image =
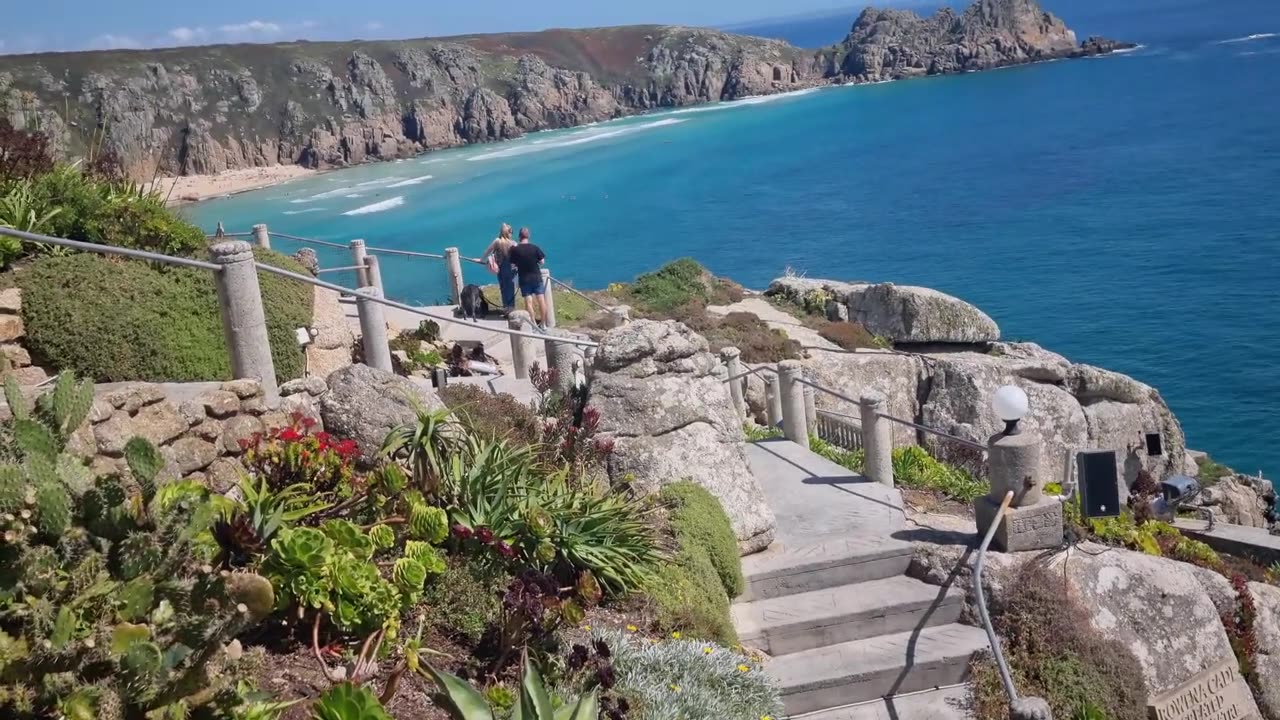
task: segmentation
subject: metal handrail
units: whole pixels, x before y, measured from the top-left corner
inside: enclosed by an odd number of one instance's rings
[[[1008,491],[996,513],[979,548],[972,580],[980,616],[985,631],[1005,690],[1011,705],[1017,703],[1018,697],[1009,668],[1003,654],[998,637],[991,622],[982,585],[982,578],[986,553],[994,535],[1001,525],[1003,517],[1010,505],[1014,496],[1013,491]]]
[[[414,257],[439,260],[445,259],[445,255],[440,254],[366,246],[365,249],[368,253]],[[269,235],[274,238],[279,238],[297,242],[315,244],[340,249],[349,249],[350,245],[302,237],[273,231],[268,231]],[[460,259],[475,264],[485,264],[481,258],[460,257]]]
[[[307,238],[271,231],[267,234],[274,238],[279,238],[299,242],[319,245],[341,249],[349,249],[350,246],[339,243]]]
[[[726,383],[741,379],[753,374],[756,375],[766,382],[770,380],[761,373],[762,370],[778,374],[774,368],[767,366],[762,366],[757,368],[751,368],[737,375],[726,378],[721,382]]]
[[[861,417],[819,408],[815,408],[815,412],[820,415],[826,415],[837,418],[855,421],[861,424]]]
[[[176,257],[140,250],[65,239],[36,234],[0,226],[0,234],[31,242],[55,245],[100,254],[117,255],[167,264],[201,269],[219,273],[223,267],[211,262],[187,258]]]
[[[363,294],[358,290],[327,282],[262,263],[255,263],[259,270],[341,293],[367,298],[379,304],[409,312],[438,321],[471,326],[470,322],[456,318],[440,315],[412,306],[374,295]],[[599,344],[591,341],[559,336],[521,331],[498,327],[490,327],[486,329],[503,334],[542,340],[550,340],[564,342],[586,348],[598,348]]]
[[[589,296],[566,283],[554,277],[550,277],[552,282],[595,305],[599,308],[607,312],[612,312],[613,308]]]

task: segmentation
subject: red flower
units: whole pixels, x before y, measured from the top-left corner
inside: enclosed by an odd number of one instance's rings
[[[493,541],[493,534],[491,530],[487,528],[482,527],[475,530],[475,535],[478,540],[483,543],[488,544]]]
[[[287,442],[296,442],[302,439],[302,435],[296,430],[292,428],[286,428],[280,432],[280,439],[281,439]]]
[[[460,539],[464,540],[469,539],[472,535],[471,529],[461,524],[456,524],[451,529],[453,534]]]
[[[335,449],[340,456],[347,457],[353,457],[359,453],[358,444],[353,440],[348,439],[338,443]]]
[[[326,432],[322,431],[314,435],[315,439],[323,446],[326,446],[330,444],[332,440],[332,436]]]
[[[494,546],[498,553],[504,557],[509,559],[515,557],[515,551],[513,547],[504,541],[498,541]]]
[[[301,421],[302,426],[308,430],[316,425],[317,421],[313,418],[308,417],[304,417]]]
[[[299,411],[294,411],[290,416],[292,420],[295,424],[300,422],[303,418],[303,414]]]
[[[251,445],[250,440],[246,438],[241,438],[236,441],[242,451],[248,450]]]

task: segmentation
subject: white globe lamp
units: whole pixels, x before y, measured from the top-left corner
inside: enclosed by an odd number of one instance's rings
[[[1018,386],[1008,385],[997,388],[992,400],[992,407],[997,416],[1006,423],[1004,434],[1009,435],[1019,434],[1021,430],[1018,424],[1027,414],[1029,410],[1029,401],[1025,392]]]

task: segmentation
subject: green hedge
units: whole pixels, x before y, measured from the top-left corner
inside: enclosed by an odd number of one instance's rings
[[[127,381],[176,382],[229,379],[232,372],[218,309],[214,279],[210,272],[86,254],[39,257],[16,273],[16,282],[23,290],[23,313],[29,349],[38,362],[60,371],[67,369],[100,382]],[[259,274],[277,377],[281,382],[302,376],[305,364],[294,335],[295,328],[311,324],[312,288],[285,278]],[[259,260],[297,272],[305,272],[294,260],[272,252],[258,250]]]
[[[718,500],[701,486],[686,481],[667,486],[660,495],[660,500],[670,508],[670,520],[677,547],[673,562],[663,565],[651,591],[658,626],[665,631],[678,631],[694,637],[732,644],[737,641],[730,614],[730,600],[743,592],[745,588],[735,534]]]

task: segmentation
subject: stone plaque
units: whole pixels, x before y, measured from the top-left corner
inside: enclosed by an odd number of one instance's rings
[[[1148,706],[1148,716],[1150,720],[1260,720],[1260,715],[1248,684],[1239,672],[1237,661],[1232,657],[1196,675],[1183,685],[1151,699]]]
[[[1063,512],[1061,503],[1055,499],[1046,498],[1033,505],[1010,508],[1005,514],[993,540],[993,546],[1008,552],[1015,552],[1057,548],[1063,543]],[[1000,504],[985,495],[975,501],[975,511],[979,535],[984,534],[991,525]]]

